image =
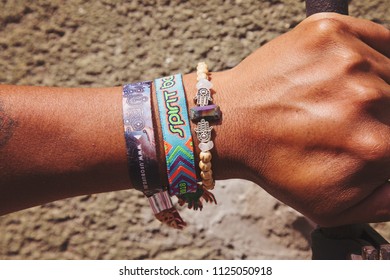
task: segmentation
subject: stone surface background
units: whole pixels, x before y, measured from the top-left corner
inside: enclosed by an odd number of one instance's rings
[[[79,0],[38,0],[34,1],[14,0],[0,0],[0,83],[27,85],[83,87],[98,87],[120,85],[126,82],[149,79],[178,72],[185,73],[195,70],[196,62],[205,58],[213,72],[233,67],[254,50],[277,36],[290,30],[304,18],[305,14],[303,1],[293,0],[266,1],[244,0],[208,0],[170,1],[166,0],[126,1],[102,0],[93,1]],[[307,259],[311,257],[309,235],[312,226],[298,213],[271,197],[258,186],[250,182],[232,179],[218,182],[215,193],[219,203],[217,207],[207,205],[202,213],[196,213],[181,208],[182,216],[191,224],[184,231],[179,232],[160,225],[153,217],[145,199],[133,190],[78,197],[55,202],[0,217],[0,259]],[[354,1],[350,5],[350,15],[369,19],[390,26],[390,5],[388,0]],[[374,225],[385,237],[390,238],[390,228],[387,223]]]

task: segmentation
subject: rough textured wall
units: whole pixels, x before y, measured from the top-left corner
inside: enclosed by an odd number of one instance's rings
[[[213,72],[233,67],[254,50],[268,41],[292,28],[305,17],[304,2],[296,0],[265,1],[247,0],[210,0],[170,1],[166,0],[128,1],[100,0],[95,1],[77,0],[38,0],[34,1],[0,0],[0,83],[53,86],[85,87],[90,86],[96,87],[120,85],[126,82],[149,79],[178,72],[185,73],[195,70],[197,61],[206,60]],[[309,232],[311,228],[307,221],[293,210],[272,198],[258,186],[246,181],[229,180],[218,182],[215,193],[219,203],[217,207],[207,205],[201,214],[184,209],[180,211],[190,225],[186,230],[179,232],[160,225],[153,217],[145,199],[135,191],[121,191],[67,199],[0,217],[0,258],[5,259],[303,259],[310,258]],[[351,2],[350,13],[354,16],[367,18],[390,26],[390,9],[389,0],[356,1]],[[390,238],[388,224],[376,225],[386,237]]]

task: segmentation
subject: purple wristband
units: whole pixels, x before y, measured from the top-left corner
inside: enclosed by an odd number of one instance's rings
[[[142,192],[149,197],[159,192],[164,191],[160,183],[159,166],[157,159],[152,117],[151,108],[151,81],[147,81],[123,85],[123,95],[122,97],[123,111],[124,133],[126,142],[128,165],[128,171],[130,179],[136,189]]]

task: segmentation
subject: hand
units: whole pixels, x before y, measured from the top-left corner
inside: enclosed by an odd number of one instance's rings
[[[332,226],[352,223],[390,221],[390,184],[386,182],[390,177],[390,31],[373,22],[335,14],[325,13],[309,17],[291,31],[270,42],[255,52],[236,67],[224,73],[230,82],[225,86],[230,93],[222,108],[224,116],[220,135],[226,124],[231,132],[229,146],[231,158],[235,156],[244,178],[256,182],[274,196],[323,226]]]

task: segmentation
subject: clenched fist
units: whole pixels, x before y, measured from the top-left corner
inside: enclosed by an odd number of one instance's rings
[[[226,173],[256,182],[274,196],[323,226],[332,226],[351,223],[385,221],[390,220],[390,186],[387,182],[390,176],[390,31],[383,27],[370,21],[329,13],[310,16],[291,31],[277,38],[259,49],[231,70],[213,75],[221,90],[219,98],[224,115],[223,124],[217,128],[217,139],[222,138],[216,146],[222,167],[227,167]]]

